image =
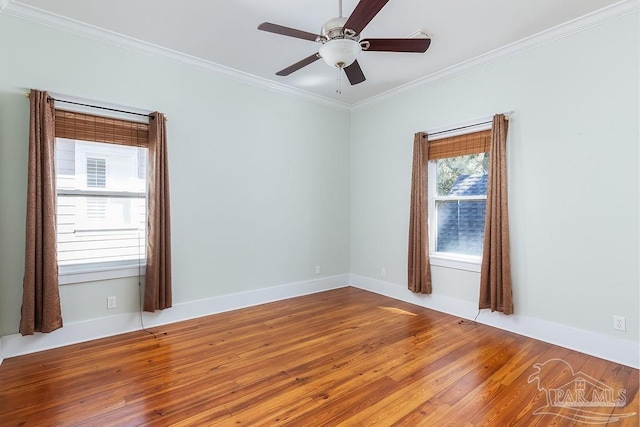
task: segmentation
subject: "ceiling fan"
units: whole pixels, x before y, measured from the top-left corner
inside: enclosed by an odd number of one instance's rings
[[[327,21],[321,29],[321,35],[316,34],[267,22],[258,25],[259,30],[320,43],[319,51],[277,72],[277,76],[286,76],[312,63],[321,58],[329,65],[344,71],[351,85],[356,85],[365,81],[365,76],[356,59],[360,51],[402,52],[424,53],[430,45],[430,38],[380,38],[359,40],[361,32],[385,5],[390,0],[360,0],[351,15],[347,18],[342,16],[342,0],[339,1],[340,16]]]

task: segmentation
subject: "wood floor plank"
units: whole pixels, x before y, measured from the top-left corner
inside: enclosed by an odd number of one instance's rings
[[[534,415],[534,411],[547,403],[546,393],[529,381],[535,365],[557,358],[614,390],[626,390],[626,407],[598,409],[600,413],[621,417],[615,426],[638,426],[638,370],[479,324],[460,323],[455,317],[354,288],[348,287],[200,318],[9,359],[0,366],[0,425],[73,426],[205,425],[306,426],[334,425],[433,426],[581,425],[561,411],[551,415]],[[544,373],[546,381],[557,383],[567,379],[569,368],[559,363]]]
[[[519,364],[518,358],[514,357],[499,368],[494,376],[492,375],[477,387],[468,393],[461,399],[454,404],[449,406],[449,410],[429,416],[429,421],[436,425],[446,425],[449,419],[454,419],[461,425],[466,423],[479,413],[487,410],[486,408],[491,407],[490,403],[498,396],[511,388],[502,382],[503,377],[499,372],[506,371],[510,372],[515,369],[510,365]],[[549,350],[554,350],[553,356],[567,355],[568,351],[557,347],[552,347],[546,352],[540,352],[539,355],[543,358],[550,355]],[[534,346],[541,343],[533,341]],[[529,421],[532,423],[536,422],[536,419]]]
[[[353,423],[377,422],[383,425],[390,425],[405,416],[438,393],[450,386],[460,377],[465,375],[469,370],[474,368],[483,361],[487,353],[492,354],[510,342],[489,341],[481,343],[470,340],[461,347],[455,349],[445,357],[435,359],[431,363],[427,363],[423,366],[417,365],[412,373],[398,381],[400,385],[395,392],[390,394],[379,402],[352,416],[348,421]],[[390,412],[387,408],[395,408]]]

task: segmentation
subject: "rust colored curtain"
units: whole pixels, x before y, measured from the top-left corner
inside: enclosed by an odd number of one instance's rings
[[[414,142],[410,213],[408,259],[408,289],[415,293],[430,294],[432,289],[429,253],[427,196],[428,180],[428,161],[427,156],[429,144],[425,133],[415,133]]]
[[[51,332],[63,326],[58,284],[58,272],[56,242],[56,206],[54,148],[55,140],[54,101],[49,99],[47,92],[31,90],[30,97],[30,117],[26,223],[25,266],[23,280],[23,296],[19,331],[23,335],[32,335],[36,332]]]
[[[509,231],[507,186],[506,145],[508,122],[503,114],[494,115],[492,126],[486,209],[486,214],[480,284],[480,292],[479,309],[487,308],[507,314],[513,314],[512,288]]]
[[[144,293],[144,310],[152,312],[172,307],[171,251],[170,214],[170,207],[166,131],[166,119],[163,114],[157,112],[150,115],[149,131],[148,198],[148,225],[146,271]]]

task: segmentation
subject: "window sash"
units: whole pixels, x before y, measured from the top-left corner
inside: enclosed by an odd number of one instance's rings
[[[105,220],[108,213],[109,199],[136,199],[143,202],[146,207],[147,194],[143,193],[109,191],[63,190],[59,190],[55,193],[57,197],[80,197],[87,198],[87,202],[93,198],[96,200],[105,200],[104,210]],[[76,212],[76,227],[75,232],[85,235],[89,235],[92,233],[110,233],[114,234],[120,232],[131,232],[139,230],[141,228],[133,225],[137,222],[132,218],[131,225],[123,224],[120,226],[105,228],[83,226],[83,222],[78,220]],[[87,220],[90,213],[87,205]]]
[[[97,141],[70,140],[57,137],[58,141],[68,141],[59,146],[56,141],[56,157],[61,153],[65,155],[59,159],[65,165],[63,170],[57,171],[56,184],[62,187],[56,188],[57,208],[58,240],[57,249],[59,253],[59,283],[63,284],[122,277],[137,276],[140,266],[144,266],[146,259],[146,249],[147,185],[141,185],[146,179],[145,169],[140,159],[146,150],[140,150],[136,147],[112,143],[102,148],[90,147],[89,152],[85,146]],[[90,165],[86,160],[93,157],[87,153],[104,151],[105,156],[133,156],[138,163],[135,170],[129,171],[134,179],[140,180],[140,184],[136,184],[132,191],[119,183],[109,189],[109,160],[105,166],[105,188],[87,186],[87,178],[92,174],[83,168]],[[99,205],[92,211],[90,200],[106,200],[102,219]],[[69,154],[69,142],[73,142],[72,148],[73,152]],[[86,155],[78,155],[78,150]],[[136,154],[128,150],[137,150]]]
[[[468,259],[480,259],[482,250],[482,236],[477,233],[478,222],[469,217],[469,209],[476,210],[479,206],[469,206],[470,202],[481,202],[482,209],[486,208],[486,198],[466,198],[446,198],[443,200],[435,200],[433,213],[435,225],[432,230],[433,240],[432,252],[435,254],[442,254],[452,257],[456,257]],[[456,212],[453,216],[447,217],[447,204],[454,208]],[[441,227],[449,226],[443,233],[445,239],[440,241],[440,226]],[[458,249],[456,251],[448,250],[438,250],[439,243],[446,247]],[[444,218],[439,217],[440,210],[438,206],[438,201],[443,202],[441,206],[443,210]],[[484,229],[485,216],[483,216],[480,221]],[[475,254],[479,248],[480,254]],[[461,204],[467,204],[462,207]]]
[[[485,195],[474,195],[472,196],[435,196],[432,198],[436,201],[467,201],[482,200],[486,200],[487,196]]]
[[[142,215],[146,218],[146,195],[142,194],[135,197],[102,197],[107,199],[131,200],[132,205],[127,207],[131,216],[129,222],[120,223],[117,216],[105,218],[115,222],[90,224],[85,217],[86,213],[83,208],[84,201],[72,202],[73,198],[85,197],[79,192],[71,196],[63,196],[58,193],[58,217],[57,244],[59,267],[86,269],[87,265],[96,266],[117,264],[121,265],[137,265],[146,258],[146,221]],[[60,274],[67,270],[60,269]],[[84,200],[91,200],[91,196]]]
[[[68,196],[91,197],[102,197],[125,198],[146,198],[146,194],[138,192],[115,191],[103,190],[78,190],[64,189],[60,189],[56,192],[58,196]]]
[[[429,159],[428,164],[428,198],[429,238],[430,256],[431,264],[444,267],[470,271],[479,272],[479,267],[482,257],[480,256],[458,253],[437,251],[437,226],[438,228],[436,203],[439,201],[486,201],[487,196],[483,195],[463,196],[464,195],[452,196],[437,196],[437,159]],[[464,153],[460,155],[475,154],[482,152],[486,152],[486,150],[473,153]],[[458,156],[445,156],[444,158]]]

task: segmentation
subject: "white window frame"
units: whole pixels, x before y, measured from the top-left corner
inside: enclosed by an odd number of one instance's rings
[[[477,256],[435,251],[437,239],[437,218],[436,201],[441,200],[486,200],[486,196],[437,196],[437,171],[436,160],[430,160],[428,164],[428,213],[429,223],[428,227],[429,231],[430,265],[436,266],[476,272],[480,272],[482,259],[482,256]]]
[[[73,265],[59,266],[58,277],[58,284],[63,285],[88,282],[114,279],[130,277],[144,276],[146,267],[146,260],[140,260],[140,263],[135,265],[129,262],[107,263],[96,263],[80,265],[79,264]]]
[[[437,171],[436,160],[429,160],[428,165],[428,221],[429,249],[430,265],[480,273],[481,269],[482,256],[476,256],[452,253],[440,252],[436,252],[437,224],[436,200],[486,200],[486,196],[437,196]],[[436,138],[430,137],[430,141],[470,133],[491,129],[491,118],[484,118],[469,122],[461,123],[450,126],[446,129],[434,129],[427,132],[429,135],[438,134]],[[473,125],[473,123],[482,123],[478,125]],[[447,129],[455,129],[450,131]]]
[[[139,276],[144,275],[146,264],[146,258],[145,259],[131,260],[63,265],[58,265],[58,284],[61,285]],[[56,197],[68,195],[95,195],[139,199],[143,193],[137,193],[96,189],[86,186],[86,159],[88,154],[94,154],[87,151],[85,142],[77,139],[76,144],[79,148],[76,152],[76,167],[81,167],[76,172],[76,179],[81,180],[81,186],[85,190],[56,189]],[[125,152],[126,149],[115,144],[110,144],[114,146],[109,148],[110,153]],[[145,190],[144,197],[147,205],[148,194]],[[81,230],[82,233],[90,233],[94,230]]]
[[[76,265],[58,266],[58,278],[59,285],[79,283],[140,276],[145,274],[146,260],[142,259],[137,262],[126,261],[122,262],[111,262]],[[148,116],[153,111],[123,105],[107,103],[95,100],[78,97],[62,93],[49,92],[50,96],[57,99],[64,99],[75,103],[64,103],[64,109],[69,111],[92,114],[98,114],[104,117],[134,121],[141,123],[148,123],[148,119],[142,116]],[[140,116],[133,115],[120,112],[122,110],[140,114]],[[87,106],[87,104],[106,108],[99,110]],[[149,196],[145,192],[145,198]]]

